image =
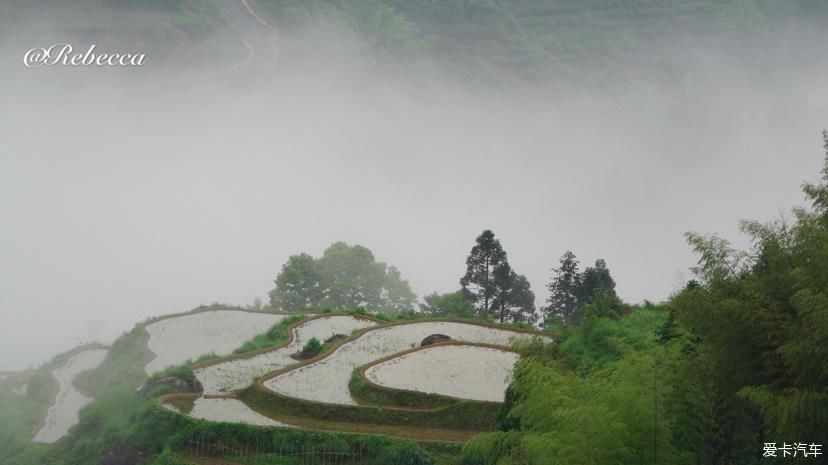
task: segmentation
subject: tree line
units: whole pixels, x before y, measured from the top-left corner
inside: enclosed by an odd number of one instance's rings
[[[569,250],[561,257],[559,266],[552,268],[552,276],[547,286],[550,293],[545,305],[538,309],[535,305],[535,295],[527,278],[510,267],[507,253],[493,232],[487,229],[478,236],[466,260],[466,270],[459,280],[460,289],[454,292],[428,295],[419,306],[419,311],[429,316],[485,319],[500,322],[554,327],[579,323],[583,314],[617,314],[624,306],[615,292],[615,283],[604,260],[600,259],[582,271],[574,254]],[[271,306],[289,311],[325,308],[339,310],[358,308],[395,315],[414,311],[417,298],[397,268],[376,260],[372,252],[364,246],[336,242],[326,249],[318,259],[306,253],[290,256],[275,280],[276,287],[269,293]]]
[[[802,185],[809,205],[771,222],[743,221],[740,229],[753,240],[748,250],[738,250],[720,236],[688,233],[685,238],[699,257],[693,279],[664,303],[626,307],[623,312],[596,312],[592,303],[579,307],[578,323],[561,328],[553,344],[528,343],[519,347],[521,355],[499,416],[497,431],[476,436],[464,448],[463,465],[613,465],[770,465],[794,463],[828,464],[828,231],[828,132],[824,133],[826,156],[821,182]],[[561,285],[556,290],[572,290],[550,298],[560,302],[559,309],[575,308],[578,297],[573,282],[604,279],[597,263],[593,270],[577,273],[574,259],[565,255],[558,270]],[[607,280],[592,301],[606,299]]]

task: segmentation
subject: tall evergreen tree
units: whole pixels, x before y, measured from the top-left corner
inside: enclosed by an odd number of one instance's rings
[[[496,268],[507,261],[507,255],[491,230],[485,230],[476,238],[476,243],[466,261],[467,270],[464,276],[460,279],[463,295],[474,304],[479,314],[488,316],[491,312],[492,303],[497,293],[494,272]]]
[[[579,302],[578,295],[581,283],[581,277],[578,266],[579,264],[574,254],[569,250],[560,258],[560,266],[552,270],[554,274],[548,286],[550,294],[547,300],[547,305],[544,310],[544,316],[547,324],[553,321],[560,321],[573,324],[577,319],[577,310]]]
[[[535,296],[528,281],[525,276],[516,273],[507,262],[502,262],[494,271],[496,293],[493,299],[491,316],[501,323],[512,322],[521,322],[533,324],[537,321],[537,315],[535,309]]]
[[[602,293],[609,296],[616,296],[615,289],[616,284],[607,267],[604,259],[598,259],[593,267],[588,267],[580,276],[579,285],[576,292],[576,296],[578,301],[578,307],[588,304],[597,296]]]

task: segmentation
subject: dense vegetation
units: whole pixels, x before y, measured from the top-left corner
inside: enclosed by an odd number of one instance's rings
[[[256,0],[255,4],[283,31],[326,31],[325,25],[332,22],[352,33],[365,45],[378,49],[381,54],[411,58],[420,55],[432,56],[472,80],[507,79],[511,77],[535,78],[553,75],[601,80],[623,78],[622,71],[633,58],[646,62],[660,59],[650,52],[653,44],[670,40],[716,38],[721,46],[756,55],[763,53],[766,35],[788,25],[790,19],[823,20],[828,13],[828,4],[817,0],[676,0],[664,1],[642,0],[611,1],[603,0],[462,0],[439,1],[431,0]],[[607,74],[590,65],[598,64]]]
[[[475,306],[475,311],[479,316],[488,317],[500,322],[519,322],[534,323],[537,319],[534,303],[535,296],[526,277],[515,272],[509,264],[506,252],[491,230],[485,230],[477,238],[466,261],[466,273],[460,278],[461,294]]]
[[[82,465],[97,464],[103,457],[117,457],[120,463],[137,463],[151,465],[186,465],[191,463],[183,458],[192,441],[198,440],[209,445],[216,445],[220,441],[223,447],[239,449],[253,446],[290,453],[323,447],[330,451],[359,451],[367,465],[395,465],[406,459],[413,465],[434,465],[434,459],[420,447],[410,442],[378,437],[279,429],[268,429],[238,424],[216,423],[195,420],[170,412],[151,401],[145,401],[128,389],[116,389],[108,392],[82,411],[80,424],[67,436],[51,447],[30,446],[18,455],[5,455],[3,463],[11,465]],[[286,463],[278,461],[261,463]]]
[[[270,303],[274,307],[290,311],[325,308],[341,310],[361,307],[371,311],[384,311],[396,314],[413,308],[416,297],[396,267],[375,260],[373,253],[369,249],[358,245],[350,246],[342,242],[336,242],[325,250],[322,257],[316,259],[307,254],[292,255],[283,266],[275,281],[276,287],[270,293]]]
[[[278,449],[286,452],[308,450],[323,446],[330,451],[358,449],[365,463],[373,465],[394,465],[403,461],[416,465],[434,465],[434,459],[421,447],[410,442],[377,436],[363,436],[332,433],[266,429],[250,426],[197,421],[168,411],[156,403],[156,397],[167,392],[162,386],[145,394],[136,391],[136,386],[172,376],[191,383],[196,380],[190,365],[216,357],[211,353],[179,366],[174,366],[148,377],[143,370],[151,355],[146,348],[144,325],[138,325],[134,330],[124,334],[114,343],[108,357],[99,368],[83,373],[76,378],[77,387],[95,397],[95,401],[81,411],[79,424],[54,445],[33,444],[30,440],[58,388],[51,372],[66,355],[61,355],[35,370],[24,374],[29,389],[24,397],[12,392],[7,381],[0,381],[0,461],[5,465],[84,465],[103,463],[106,457],[121,463],[147,465],[189,465],[184,456],[190,441],[198,439],[212,444],[219,439],[224,446],[243,448],[253,445]],[[305,318],[302,314],[287,318],[244,345],[245,351],[277,345],[286,341],[289,327]],[[280,458],[261,457],[261,463],[288,464]],[[438,449],[442,453],[453,457],[458,451]],[[320,351],[325,351],[331,345],[320,343]],[[213,305],[214,309],[228,307],[223,305]]]
[[[289,337],[289,327],[305,319],[306,315],[294,315],[283,319],[272,326],[269,330],[262,334],[256,336],[250,340],[245,342],[238,348],[233,351],[234,355],[263,349],[281,344],[287,341]]]
[[[510,266],[507,253],[491,230],[485,230],[477,237],[466,261],[466,273],[460,278],[461,290],[440,295],[436,293],[424,297],[424,303],[420,305],[421,314],[434,317],[474,318],[501,323],[509,323],[524,327],[541,326],[554,331],[559,325],[579,323],[582,314],[619,314],[625,305],[615,293],[615,282],[603,258],[581,272],[577,260],[571,251],[567,251],[561,259],[559,268],[552,268],[553,275],[547,286],[550,292],[547,305],[539,309],[535,308],[535,296],[526,277],[515,272]]]
[[[828,439],[828,156],[821,184],[805,184],[804,190],[813,207],[794,209],[792,218],[768,223],[744,222],[742,228],[754,241],[750,251],[734,250],[724,238],[688,233],[688,240],[700,257],[695,279],[663,305],[628,308],[623,312],[585,312],[563,327],[558,344],[522,346],[524,358],[520,361],[498,424],[501,431],[477,436],[464,449],[464,462],[469,465],[519,464],[731,464],[786,463],[793,457],[782,455],[784,445],[809,452],[822,451],[820,456],[810,455],[808,463],[827,463],[824,447]],[[769,443],[780,449],[775,457],[766,456]]]
[[[675,79],[665,56],[653,50],[653,44],[672,43],[672,53],[690,41],[715,39],[719,47],[731,50],[736,57],[756,57],[788,38],[784,33],[802,24],[822,24],[828,17],[828,4],[819,0],[624,0],[530,0],[514,1],[492,0],[250,0],[254,8],[276,25],[284,45],[299,43],[305,47],[284,46],[282,60],[307,59],[307,49],[319,51],[320,46],[334,48],[345,45],[349,51],[365,55],[368,62],[396,60],[407,63],[434,62],[472,82],[510,83],[517,79],[570,78],[599,84],[624,78],[631,65],[649,65],[648,78]],[[43,7],[80,11],[91,6],[137,11],[157,16],[152,28],[137,28],[121,23],[116,29],[167,44],[178,42],[182,33],[196,44],[226,26],[214,0],[32,0],[5,0],[0,3],[0,24],[14,26]],[[91,24],[87,27],[105,30],[107,26]],[[239,54],[235,43],[229,50]]]

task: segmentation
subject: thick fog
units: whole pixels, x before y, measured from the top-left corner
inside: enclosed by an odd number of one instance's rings
[[[782,209],[802,204],[801,182],[815,179],[822,165],[821,129],[828,124],[828,69],[824,56],[789,53],[789,49],[771,50],[761,63],[747,63],[704,46],[672,57],[660,49],[677,77],[652,79],[649,69],[631,63],[623,81],[599,86],[543,82],[488,88],[469,85],[434,66],[411,68],[363,66],[343,49],[310,51],[306,59],[257,69],[252,79],[243,68],[221,76],[180,76],[172,70],[152,69],[140,80],[93,70],[24,69],[21,59],[25,49],[19,41],[4,47],[0,72],[6,77],[0,98],[0,371],[31,367],[87,339],[111,340],[145,318],[217,302],[248,304],[267,295],[280,268],[290,254],[305,252],[318,256],[328,244],[339,240],[368,246],[380,260],[397,265],[418,295],[456,290],[475,237],[488,227],[499,237],[515,270],[528,277],[542,307],[551,268],[568,248],[585,264],[604,257],[616,281],[619,295],[629,302],[664,299],[687,279],[695,258],[682,238],[685,231],[716,232],[746,246],[736,227],[739,218],[774,219]],[[182,82],[150,86],[173,75]]]

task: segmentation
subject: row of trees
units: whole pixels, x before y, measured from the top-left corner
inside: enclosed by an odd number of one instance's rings
[[[582,273],[579,269],[579,263],[572,251],[567,251],[560,260],[560,267],[552,269],[554,274],[548,286],[550,294],[547,300],[547,305],[544,309],[544,314],[547,324],[555,323],[572,324],[579,324],[585,315],[596,317],[618,315],[623,308],[623,304],[615,292],[615,283],[606,264],[605,260],[599,258],[592,267],[587,267]]]
[[[828,298],[828,132],[825,136],[826,161],[821,183],[803,186],[811,207],[795,209],[792,215],[770,223],[742,222],[742,229],[753,241],[750,250],[736,250],[723,237],[687,233],[687,240],[699,257],[694,279],[662,305],[633,307],[622,315],[582,316],[584,324],[566,326],[553,344],[530,343],[520,347],[521,355],[499,419],[498,431],[476,436],[465,446],[463,464],[568,465],[618,464],[623,465],[772,465],[796,462],[828,465]],[[577,273],[573,257],[564,257],[560,269],[561,283],[583,282],[601,275],[600,271]],[[557,299],[572,308],[576,287],[557,286],[556,290],[572,289]],[[608,280],[596,289],[607,289]]]
[[[550,293],[546,306],[536,310],[535,295],[527,278],[514,270],[509,263],[507,253],[491,230],[485,230],[478,237],[466,260],[466,273],[460,278],[461,290],[443,295],[434,294],[426,296],[422,311],[434,316],[476,317],[490,319],[500,322],[536,324],[542,321],[545,326],[579,323],[583,315],[601,316],[620,313],[623,305],[615,292],[615,283],[604,260],[596,260],[595,265],[580,272],[576,256],[568,250],[560,260],[560,266],[552,269],[553,275],[548,285]]]
[[[535,295],[527,278],[512,269],[506,252],[492,230],[485,230],[479,235],[466,260],[466,271],[460,280],[461,290],[447,294],[426,296],[419,310],[432,316],[475,318],[489,319],[504,323],[547,324],[577,324],[585,312],[595,314],[618,313],[622,304],[615,293],[615,284],[603,259],[580,273],[574,253],[566,251],[548,286],[550,293],[547,305],[539,310],[535,306]],[[331,245],[319,259],[304,253],[291,256],[278,275],[270,295],[270,306],[295,311],[313,308],[345,309],[358,307],[395,314],[413,310],[416,297],[396,267],[375,260],[373,253],[365,247],[338,242]]]

